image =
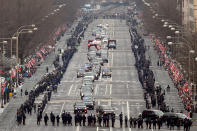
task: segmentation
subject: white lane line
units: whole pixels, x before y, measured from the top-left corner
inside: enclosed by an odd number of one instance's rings
[[[112,93],[112,84],[110,84],[110,96]]]
[[[79,131],[80,126],[77,126],[77,127],[76,131]]]
[[[129,102],[127,100],[127,115],[128,121],[130,118],[130,111],[129,106]],[[131,131],[131,128],[129,128],[129,131]]]
[[[64,102],[61,109],[59,116],[61,116],[62,112],[64,108],[64,106],[66,102]]]
[[[100,100],[98,100],[98,105],[100,105]]]
[[[122,104],[122,111],[123,117],[123,121],[122,125],[123,131],[125,131],[124,119],[125,115],[123,114],[125,114],[123,105],[123,101]]]
[[[128,83],[126,86],[128,90],[129,88]],[[130,93],[129,90],[127,91],[129,96]]]
[[[113,129],[110,125],[110,131],[113,131]]]
[[[73,84],[72,84],[69,90],[68,95],[69,96],[73,87]]]
[[[102,78],[102,73],[100,73],[99,80],[103,79]]]
[[[94,91],[94,95],[97,95],[98,85],[97,83],[96,86],[96,87]]]
[[[110,53],[112,53],[111,65],[112,68],[113,65],[113,52]],[[113,49],[111,50],[113,51]]]
[[[98,131],[99,129],[99,128],[98,126],[96,130]]]
[[[73,91],[74,92],[76,92],[77,86],[76,84],[75,87]]]

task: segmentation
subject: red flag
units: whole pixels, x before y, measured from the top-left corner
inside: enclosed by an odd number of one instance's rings
[[[12,71],[10,77],[12,77],[12,78],[16,76],[16,69],[12,69]]]
[[[184,91],[184,92],[188,92],[189,90],[188,83],[186,82],[183,87]]]
[[[4,71],[2,70],[0,70],[0,74],[4,74]]]
[[[43,58],[42,54],[39,52],[37,52],[36,55],[41,57],[42,58]]]

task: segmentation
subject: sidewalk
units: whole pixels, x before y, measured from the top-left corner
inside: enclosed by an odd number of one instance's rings
[[[50,72],[54,69],[53,62],[55,58],[55,57],[58,53],[57,49],[59,48],[61,49],[65,49],[66,47],[65,41],[70,35],[68,37],[67,33],[71,31],[70,30],[76,26],[78,22],[76,21],[72,26],[56,44],[56,50],[55,52],[51,52],[46,58],[43,62],[39,68],[38,66],[36,73],[31,76],[33,77],[29,78],[25,78],[24,85],[22,86],[23,92],[27,89],[28,91],[32,90],[34,85],[42,78],[42,76],[46,74],[46,66],[48,66]],[[7,107],[4,108],[2,113],[0,113],[0,130],[8,130],[12,128],[15,124],[16,120],[16,114],[17,110],[20,106],[20,105],[24,103],[27,98],[24,94],[23,94],[22,98],[20,95],[20,91],[18,87],[16,98],[11,99],[9,103],[8,102]]]
[[[184,108],[184,106],[182,102],[181,101],[180,97],[178,95],[178,90],[175,88],[173,83],[170,77],[169,76],[167,71],[162,67],[157,66],[157,63],[159,59],[157,52],[155,51],[153,46],[152,43],[151,39],[147,38],[143,38],[145,39],[145,45],[151,47],[148,49],[147,47],[146,55],[147,59],[151,60],[151,64],[150,68],[151,68],[154,74],[155,78],[155,84],[160,84],[163,90],[166,90],[166,87],[169,85],[171,87],[169,92],[166,91],[165,100],[166,104],[168,104],[171,110],[173,107],[174,111],[174,112],[178,112],[183,111],[187,116],[187,112]]]

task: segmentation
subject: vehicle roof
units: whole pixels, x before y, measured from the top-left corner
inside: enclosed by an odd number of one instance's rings
[[[76,101],[75,106],[85,106],[85,103],[81,102],[77,102]]]

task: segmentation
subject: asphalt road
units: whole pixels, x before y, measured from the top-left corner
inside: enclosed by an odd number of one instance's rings
[[[76,78],[76,70],[88,61],[87,58],[87,40],[92,39],[91,32],[92,28],[101,23],[105,24],[108,23],[109,25],[108,34],[111,38],[117,40],[117,50],[109,50],[109,63],[104,66],[108,66],[112,68],[112,78],[104,78],[100,77],[98,81],[95,81],[95,87],[94,94],[96,102],[96,105],[111,105],[115,108],[115,112],[118,117],[121,111],[125,115],[130,116],[137,117],[140,112],[145,108],[143,97],[143,91],[140,84],[138,80],[137,72],[134,66],[135,60],[132,52],[130,46],[130,39],[129,30],[126,24],[126,21],[115,20],[111,19],[104,20],[99,18],[89,25],[88,31],[87,29],[84,39],[79,47],[79,49],[72,59],[64,76],[58,88],[58,92],[52,95],[52,99],[48,104],[44,112],[50,113],[52,110],[56,115],[61,113],[64,110],[73,114],[73,105],[75,101],[80,101],[79,88],[82,82],[82,78]],[[61,124],[60,127],[51,127],[51,124],[47,127],[44,126],[44,122],[42,121],[40,126],[36,126],[36,116],[35,114],[32,116],[27,116],[26,126],[16,126],[13,130],[19,131],[34,130],[39,131],[48,130],[61,130],[65,129],[69,131],[74,130],[84,131],[91,130],[103,130],[103,128],[97,127],[98,128],[78,127],[64,127]],[[104,128],[104,130],[119,130],[119,122],[120,121],[116,120],[115,128]],[[36,100],[39,102],[42,96]],[[95,111],[91,111],[87,113],[95,113]],[[120,130],[130,130],[124,128]]]
[[[37,127],[36,120],[36,113],[31,116],[27,115],[26,125],[15,126],[13,130],[16,131],[64,131],[62,130],[71,131],[138,131],[144,131],[142,130],[152,131],[152,129],[144,129],[124,128],[126,127],[120,128],[119,124],[118,115],[122,112],[124,116],[126,115],[128,116],[137,117],[142,111],[145,107],[145,103],[143,97],[143,91],[140,83],[138,79],[137,71],[134,66],[135,62],[134,56],[130,46],[131,45],[130,40],[129,29],[124,20],[120,21],[115,19],[97,19],[90,24],[85,34],[84,39],[78,49],[78,53],[77,51],[70,62],[66,72],[58,88],[57,93],[53,93],[51,100],[47,105],[44,112],[49,113],[52,111],[55,115],[60,114],[64,111],[69,112],[73,115],[73,104],[78,101],[81,101],[79,92],[80,92],[79,88],[82,83],[82,78],[77,78],[77,69],[79,68],[87,62],[88,62],[87,57],[87,44],[88,40],[93,39],[91,34],[92,28],[101,23],[105,24],[109,24],[109,28],[107,32],[111,39],[117,39],[117,49],[109,51],[109,63],[105,65],[112,68],[112,78],[104,78],[100,77],[98,81],[95,81],[95,85],[94,96],[96,101],[96,105],[110,105],[115,108],[115,112],[117,117],[115,124],[115,128],[95,127],[63,126],[61,122],[59,127],[53,125],[49,122],[49,126],[45,126],[43,121],[41,121],[41,125]],[[43,96],[37,98],[36,102],[39,103]],[[164,131],[168,130],[165,126],[160,130]],[[89,113],[95,114],[95,111],[88,111],[88,115]]]

